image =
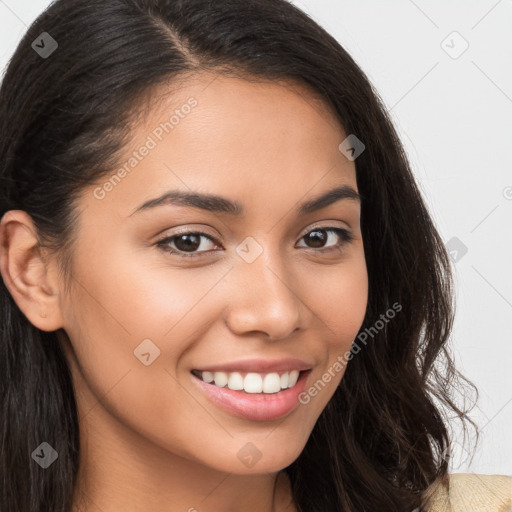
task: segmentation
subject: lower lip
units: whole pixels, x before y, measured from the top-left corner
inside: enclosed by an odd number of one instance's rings
[[[299,404],[298,396],[304,391],[307,378],[311,370],[301,372],[297,381],[294,386],[272,394],[256,393],[247,393],[244,391],[234,391],[226,387],[222,388],[205,382],[195,375],[191,374],[193,380],[206,395],[209,399],[222,409],[238,417],[255,421],[267,421],[280,418],[292,412]]]

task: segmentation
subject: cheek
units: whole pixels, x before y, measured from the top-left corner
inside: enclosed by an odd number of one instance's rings
[[[170,273],[170,269],[131,266],[125,261],[124,266],[105,265],[100,267],[91,266],[81,272],[80,282],[83,286],[77,285],[73,303],[69,305],[72,321],[68,333],[78,360],[80,372],[74,375],[83,398],[80,405],[89,422],[100,424],[101,407],[97,407],[99,401],[108,412],[122,424],[176,453],[187,454],[186,448],[190,443],[190,438],[200,417],[204,427],[216,432],[217,425],[198,403],[185,391],[176,370],[183,356],[208,328],[212,304],[202,300],[223,274],[223,271],[206,273],[199,279],[191,281],[190,274],[183,270]]]
[[[116,253],[114,248],[123,245],[111,243],[112,252],[104,251],[100,258],[94,256],[78,265],[77,280],[73,298],[67,306],[70,325],[66,329],[69,333],[82,369],[100,396],[128,371],[130,380],[136,380],[140,373],[141,387],[150,392],[152,382],[156,390],[161,386],[169,388],[171,378],[165,369],[175,375],[181,360],[193,346],[195,341],[201,339],[220,314],[221,302],[214,299],[216,287],[229,269],[220,266],[189,268],[166,265],[165,258],[147,258],[142,251],[130,256],[128,251]],[[153,380],[157,374],[161,380]]]
[[[335,271],[331,268],[325,268],[315,273],[313,278],[307,282],[304,294],[305,303],[320,323],[320,328],[325,331],[325,340],[332,349],[343,348],[350,344],[357,334],[363,322],[366,311],[368,298],[368,278],[364,255],[361,254],[353,257],[350,261],[340,265]]]
[[[322,363],[318,370],[311,378],[302,400],[303,405],[309,404],[315,409],[315,416],[319,415],[332,397],[344,374],[350,359],[350,350],[363,322],[366,312],[368,296],[368,278],[364,257],[352,260],[349,265],[339,267],[339,272],[335,273],[331,272],[330,276],[317,276],[315,287],[310,288],[315,291],[309,294],[308,305],[317,318],[317,323],[323,344],[322,350],[324,358]]]
[[[158,255],[156,247],[130,255],[129,250],[119,254],[111,253],[108,257],[110,264],[105,261],[88,271],[85,278],[89,288],[94,290],[94,296],[84,297],[91,305],[91,313],[104,319],[104,327],[118,332],[121,338],[128,339],[132,350],[145,338],[152,339],[161,349],[182,350],[180,339],[186,345],[193,329],[201,329],[200,318],[207,322],[211,315],[211,306],[207,297],[229,268],[220,266],[188,268],[184,265],[180,267],[176,262],[166,263],[166,255]]]

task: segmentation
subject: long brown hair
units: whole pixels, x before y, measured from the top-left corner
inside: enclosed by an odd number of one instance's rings
[[[319,419],[301,455],[285,470],[291,479],[294,499],[300,512],[356,512],[382,510],[410,512],[420,506],[447,473],[450,444],[446,411],[453,413],[465,424],[471,419],[456,404],[454,392],[470,384],[455,368],[447,348],[454,312],[450,259],[418,189],[401,143],[380,98],[361,69],[339,43],[305,13],[283,0],[57,0],[31,25],[8,64],[0,91],[0,216],[12,208],[26,211],[33,219],[42,243],[56,252],[67,280],[73,253],[76,198],[85,187],[112,173],[134,121],[143,109],[141,99],[160,84],[203,69],[272,79],[291,79],[307,85],[326,101],[348,134],[355,134],[366,148],[356,159],[357,186],[362,196],[361,225],[369,279],[368,307],[361,332],[372,332],[371,340],[351,359],[340,385]],[[0,512],[67,512],[71,506],[80,458],[78,416],[71,377],[55,332],[41,332],[26,319],[2,282],[0,286]],[[32,461],[31,452],[44,439],[59,453],[59,463],[44,471]],[[45,58],[31,45],[45,31],[59,46]],[[370,330],[394,302],[402,305],[399,313],[381,329]]]

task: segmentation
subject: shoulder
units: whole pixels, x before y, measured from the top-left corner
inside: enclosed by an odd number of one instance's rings
[[[489,475],[466,473],[458,473],[449,475],[448,483],[440,486],[433,495],[427,512],[512,512],[512,476],[498,475]]]

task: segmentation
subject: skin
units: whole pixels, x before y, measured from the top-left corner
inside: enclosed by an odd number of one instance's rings
[[[80,213],[74,250],[72,289],[67,295],[55,259],[38,246],[33,222],[25,212],[15,209],[2,217],[0,270],[13,298],[32,324],[44,331],[57,331],[72,371],[80,417],[83,456],[74,511],[133,511],[262,512],[294,510],[288,480],[281,470],[293,462],[302,451],[317,420],[341,380],[345,369],[339,372],[308,404],[277,420],[257,422],[239,418],[218,408],[192,382],[191,369],[243,359],[295,357],[313,362],[306,389],[325,373],[349,349],[363,321],[368,297],[368,280],[360,226],[360,202],[344,199],[300,218],[294,211],[297,205],[342,184],[357,189],[355,165],[337,149],[347,135],[327,106],[303,86],[289,82],[249,82],[243,78],[197,74],[160,99],[134,131],[122,162],[143,143],[156,127],[192,96],[199,102],[155,148],[100,201],[92,194],[97,185],[86,189],[77,203]],[[248,213],[240,218],[172,204],[130,215],[138,205],[171,189],[217,194],[241,202]],[[215,240],[202,237],[193,259],[170,254],[154,244],[184,228],[200,230]],[[345,245],[329,252],[305,236],[318,226],[347,228],[355,240],[346,244],[335,232],[327,231],[324,246]],[[162,353],[147,367],[133,355],[137,345],[149,337]],[[264,249],[260,256],[248,265],[235,249],[249,235]],[[261,458],[252,468],[242,464],[236,453],[250,441],[261,451]],[[167,247],[184,252],[185,244],[176,239]]]

